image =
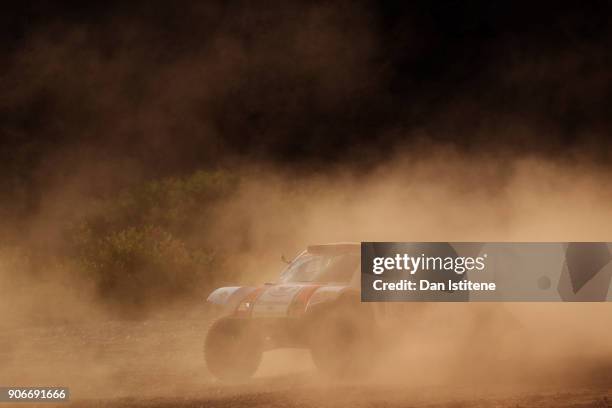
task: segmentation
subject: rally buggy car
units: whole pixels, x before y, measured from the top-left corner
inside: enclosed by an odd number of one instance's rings
[[[211,293],[206,301],[220,315],[211,325],[205,338],[204,353],[209,372],[223,380],[243,380],[252,376],[258,368],[264,351],[280,348],[309,348],[316,367],[333,378],[354,379],[372,372],[383,350],[391,350],[402,337],[394,335],[400,330],[416,327],[430,304],[426,302],[361,302],[361,247],[359,243],[336,243],[310,246],[288,264],[277,283],[258,286],[220,288]],[[489,363],[509,354],[500,352],[504,344],[527,344],[523,339],[514,337],[520,325],[501,303],[477,305],[468,302],[440,310],[443,314],[435,319],[426,319],[428,333],[440,338],[458,339],[461,334],[468,349],[462,348],[462,354],[467,355],[472,352],[488,367]],[[453,251],[458,250],[443,243],[433,247]],[[457,330],[457,324],[467,326],[468,330]]]
[[[316,366],[321,370],[335,376],[350,376],[364,371],[371,362],[376,343],[376,330],[372,330],[376,322],[373,308],[360,302],[360,245],[356,243],[340,243],[310,246],[290,263],[281,274],[278,283],[247,287],[224,287],[216,290],[206,299],[211,307],[218,309],[220,316],[211,325],[206,336],[204,350],[206,363],[210,372],[222,380],[243,380],[253,375],[258,367],[264,351],[286,347],[309,348]]]

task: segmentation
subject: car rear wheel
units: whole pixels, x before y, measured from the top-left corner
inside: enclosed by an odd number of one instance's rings
[[[310,346],[312,358],[318,369],[325,374],[333,378],[343,380],[355,380],[367,377],[376,361],[378,349],[377,334],[372,319],[359,313],[359,308],[351,308],[349,304],[335,308],[320,316],[313,325],[310,337]]]
[[[261,361],[263,350],[261,336],[250,321],[241,319],[221,318],[212,323],[207,333],[204,345],[204,356],[209,371],[216,377],[225,381],[243,381],[249,379],[256,371]]]

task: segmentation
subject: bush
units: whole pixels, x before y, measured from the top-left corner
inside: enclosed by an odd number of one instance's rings
[[[93,280],[102,299],[128,310],[144,311],[155,305],[164,305],[164,300],[172,301],[208,288],[220,279],[223,256],[213,248],[199,248],[192,238],[197,230],[205,229],[209,214],[219,201],[229,196],[236,189],[237,179],[223,172],[199,171],[188,177],[182,178],[170,178],[149,182],[99,203],[93,214],[77,222],[69,231],[71,253],[81,266],[83,273]]]

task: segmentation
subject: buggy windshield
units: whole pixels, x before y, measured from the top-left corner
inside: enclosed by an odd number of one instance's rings
[[[306,252],[296,258],[281,274],[280,281],[284,283],[311,282],[332,283],[348,283],[356,272],[360,264],[360,257],[359,253],[342,253],[320,254],[313,254]]]

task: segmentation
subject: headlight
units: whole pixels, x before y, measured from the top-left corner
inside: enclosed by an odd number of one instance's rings
[[[247,312],[251,310],[252,305],[251,301],[247,300],[243,300],[239,305],[237,309],[238,312]]]

